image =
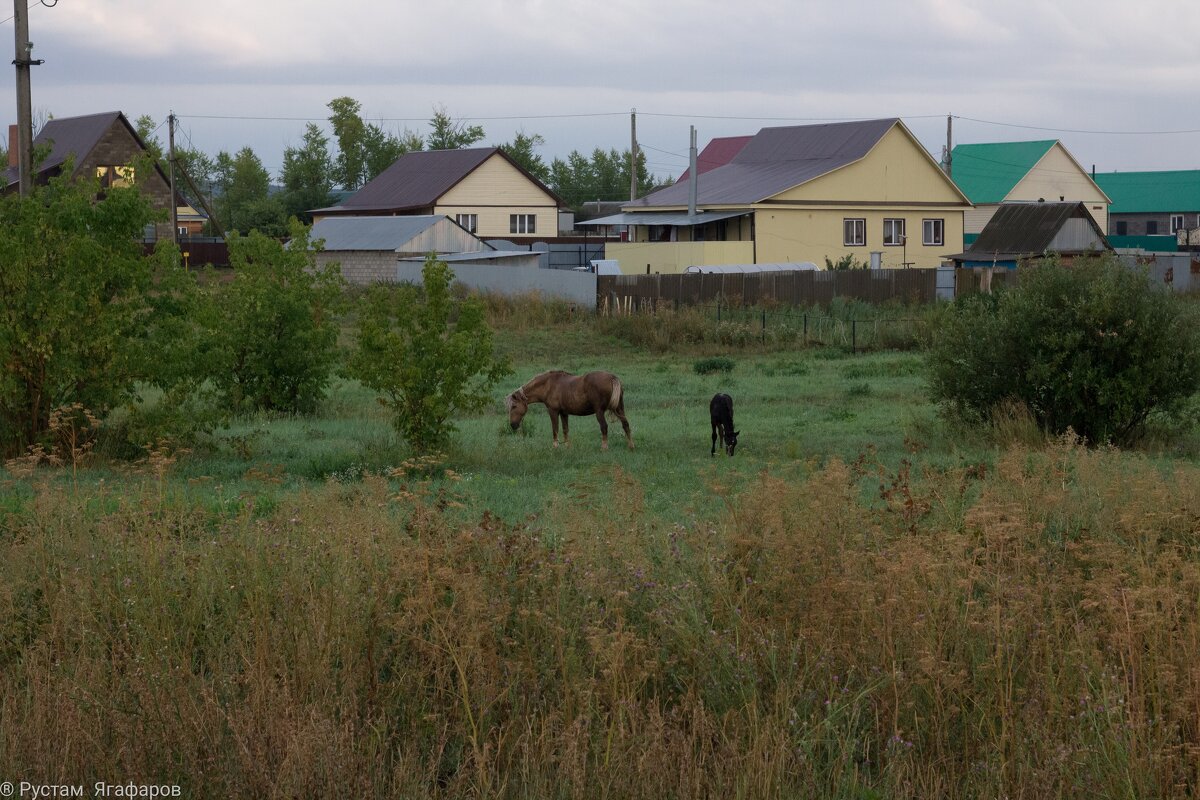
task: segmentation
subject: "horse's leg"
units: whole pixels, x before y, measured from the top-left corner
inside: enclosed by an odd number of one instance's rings
[[[715,422],[712,425],[711,439],[712,437],[712,446],[710,452],[710,456],[715,456],[716,443],[718,438],[718,433],[719,427]]]
[[[552,427],[552,439],[554,448],[558,448],[558,417],[557,412],[548,408]]]
[[[608,425],[605,416],[605,412],[602,407],[596,414],[600,427],[602,435],[602,450],[608,450],[608,439],[607,441]]]
[[[623,399],[614,410],[612,409],[614,414],[618,417],[623,427],[625,437],[627,441],[628,449],[632,450],[634,447],[630,426],[624,413],[623,404]]]
[[[560,412],[563,436],[563,446],[569,446],[569,415],[565,412]]]

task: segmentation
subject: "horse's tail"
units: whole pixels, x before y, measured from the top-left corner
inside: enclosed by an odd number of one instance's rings
[[[622,403],[623,391],[622,385],[618,377],[613,376],[613,385],[608,404],[607,410],[615,410],[620,408]]]

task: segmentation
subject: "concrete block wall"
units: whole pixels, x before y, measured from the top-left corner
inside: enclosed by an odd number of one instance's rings
[[[394,282],[396,278],[396,269],[397,257],[395,253],[382,251],[332,251],[318,253],[316,257],[317,263],[322,266],[335,262],[340,263],[342,276],[347,283],[354,285],[368,285],[381,282]]]

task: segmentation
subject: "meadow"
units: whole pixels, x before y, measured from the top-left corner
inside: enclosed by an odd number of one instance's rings
[[[1189,797],[1200,786],[1200,448],[1195,427],[1161,432],[1138,451],[1087,448],[1069,438],[1047,441],[1015,415],[982,432],[943,421],[926,397],[919,349],[850,353],[842,347],[712,339],[695,318],[601,321],[563,309],[498,308],[491,317],[515,371],[487,412],[460,419],[453,449],[431,463],[414,458],[390,431],[385,412],[362,387],[338,381],[318,416],[243,418],[187,453],[163,449],[132,465],[99,454],[79,470],[14,472],[0,482],[0,779],[87,786],[98,780],[179,784],[186,796],[557,797]],[[549,419],[535,406],[518,434],[508,430],[501,397],[525,379],[548,368],[613,370],[623,378],[636,450],[616,434],[602,453],[595,419],[575,418],[569,447],[551,448]],[[707,401],[717,390],[732,394],[741,437],[736,457],[711,457]],[[699,375],[696,362],[727,357],[733,369]]]

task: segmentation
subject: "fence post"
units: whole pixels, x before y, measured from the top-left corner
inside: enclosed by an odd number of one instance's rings
[[[856,352],[856,319],[852,319],[852,354]]]
[[[765,306],[761,311],[762,319],[761,336],[762,342],[765,346],[766,330],[766,321]]]
[[[717,317],[718,324],[721,320],[721,298],[719,294],[716,299]]]
[[[804,313],[803,318],[803,343],[806,347],[808,339],[808,320],[807,313]]]

